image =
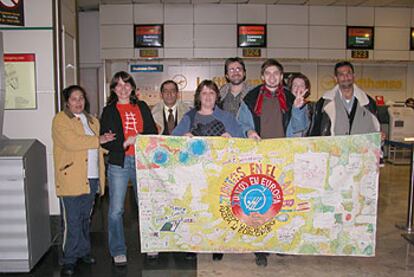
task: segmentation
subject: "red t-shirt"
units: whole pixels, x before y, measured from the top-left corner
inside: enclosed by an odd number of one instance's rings
[[[127,104],[123,104],[117,103],[117,108],[121,116],[124,135],[125,140],[131,136],[135,136],[138,134],[143,132],[143,123],[142,116],[140,110],[137,105],[133,105],[129,103]],[[125,154],[131,156],[135,155],[135,151],[134,147],[129,147],[125,150]]]

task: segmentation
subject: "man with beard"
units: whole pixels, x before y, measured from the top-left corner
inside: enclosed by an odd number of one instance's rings
[[[253,87],[245,82],[246,78],[246,70],[244,62],[241,58],[237,57],[232,58],[228,58],[225,62],[225,76],[228,83],[222,86],[220,90],[220,96],[222,109],[233,114],[236,117],[241,103],[246,95]]]
[[[355,79],[354,68],[350,62],[344,61],[335,64],[335,80],[337,84],[332,90],[325,92],[321,99],[317,102],[311,126],[310,136],[330,136],[341,135],[362,134],[380,131],[380,124],[377,118],[377,108],[374,100],[363,91],[354,83]]]

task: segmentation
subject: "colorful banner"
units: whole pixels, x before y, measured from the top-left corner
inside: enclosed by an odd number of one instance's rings
[[[139,212],[142,252],[162,251],[223,252],[270,252],[307,255],[330,255],[375,256],[376,217],[377,211],[380,144],[380,134],[346,136],[256,140],[215,137],[193,137],[141,136],[137,139],[136,148]]]

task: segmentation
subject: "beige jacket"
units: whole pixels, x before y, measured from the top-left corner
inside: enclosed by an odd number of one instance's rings
[[[56,192],[57,196],[76,196],[90,193],[90,188],[87,175],[88,167],[88,149],[99,149],[99,163],[100,195],[104,195],[105,183],[105,174],[103,154],[104,150],[100,147],[99,138],[99,121],[85,112],[89,122],[89,126],[96,135],[92,136],[86,135],[81,120],[75,116],[70,111],[66,110],[57,114],[54,118],[52,124],[52,132],[55,178]]]
[[[158,130],[158,134],[162,134],[163,133],[165,128],[164,123],[163,111],[164,107],[164,103],[161,101],[152,108],[151,112],[152,114]],[[188,105],[181,101],[177,101],[176,106],[177,104],[177,125],[183,117],[186,112],[190,110],[190,108]]]

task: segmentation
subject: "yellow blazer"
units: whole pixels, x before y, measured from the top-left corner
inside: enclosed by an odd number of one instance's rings
[[[99,167],[100,195],[104,195],[105,183],[105,168],[103,156],[104,150],[100,147],[99,138],[99,130],[100,126],[98,120],[85,112],[89,122],[89,126],[96,135],[92,136],[86,135],[81,120],[75,116],[68,110],[64,110],[56,115],[53,120],[52,125],[53,152],[54,158],[55,183],[57,196],[76,196],[90,193],[90,188],[88,178],[88,149],[99,149]]]

